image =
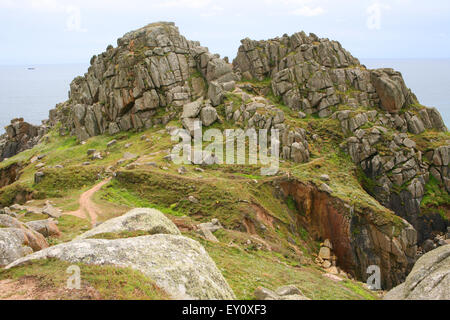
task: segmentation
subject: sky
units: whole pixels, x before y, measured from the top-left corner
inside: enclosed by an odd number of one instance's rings
[[[215,0],[168,0],[164,1],[136,0],[0,0],[0,65],[87,63],[93,55],[103,52],[109,44],[116,46],[116,39],[127,32],[157,21],[174,21],[186,39],[199,41],[214,53],[234,58],[241,40],[247,37],[258,40],[267,39],[301,31],[312,32],[321,37],[337,40],[357,58],[450,58],[450,0],[291,0]]]

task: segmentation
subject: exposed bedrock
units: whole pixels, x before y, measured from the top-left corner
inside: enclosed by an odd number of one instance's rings
[[[384,298],[384,300],[450,300],[450,245],[446,245],[427,253],[418,260],[405,282],[388,292]]]
[[[278,182],[285,197],[292,196],[296,203],[298,211],[298,224],[304,226],[314,239],[322,241],[329,238],[332,242],[334,253],[336,254],[339,267],[353,275],[360,280],[367,280],[367,268],[372,265],[380,266],[383,288],[388,289],[403,282],[414,264],[417,247],[416,242],[416,231],[408,222],[388,212],[379,213],[369,208],[358,211],[343,201],[330,195],[311,184],[307,184],[294,180],[285,180]]]
[[[105,133],[113,134],[132,129],[148,128],[156,124],[166,124],[180,113],[183,105],[202,97],[209,99],[214,107],[222,102],[225,90],[233,88],[236,78],[232,71],[232,66],[216,55],[209,53],[207,48],[200,46],[199,42],[186,40],[179,32],[177,27],[171,22],[152,23],[143,28],[128,33],[118,40],[116,48],[109,46],[105,52],[92,58],[90,67],[85,75],[74,79],[70,87],[70,99],[50,112],[50,123],[61,121],[71,134],[75,134],[81,141],[93,136]]]

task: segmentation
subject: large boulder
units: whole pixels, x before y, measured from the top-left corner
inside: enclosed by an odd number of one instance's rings
[[[157,22],[128,33],[117,41],[118,47],[109,46],[106,51],[93,57],[88,71],[84,76],[75,78],[70,85],[70,100],[58,106],[50,112],[50,123],[62,122],[64,128],[81,140],[85,140],[89,137],[106,133],[115,134],[121,131],[138,130],[150,127],[157,124],[166,124],[177,116],[177,110],[185,105],[183,118],[196,118],[199,112],[198,103],[190,104],[191,102],[209,95],[215,105],[220,104],[223,97],[223,90],[233,88],[229,84],[236,80],[230,64],[211,53],[197,42],[187,40],[172,22]],[[205,87],[210,87],[209,94],[206,93]]]
[[[79,236],[78,239],[82,239],[91,238],[96,235],[108,233],[116,233],[138,231],[144,231],[151,235],[154,234],[163,234],[182,235],[174,223],[167,218],[164,214],[157,210],[148,208],[138,208],[132,210],[125,214],[119,217],[111,219],[107,221]]]
[[[8,228],[0,227],[0,267],[6,266],[16,260],[34,252],[49,247],[45,239],[41,234],[25,228],[7,227]]]
[[[72,263],[81,263],[97,265],[113,265],[119,267],[130,267],[141,272],[152,279],[161,288],[175,299],[213,299],[226,300],[235,298],[234,294],[213,261],[202,246],[196,241],[182,236],[159,234],[156,235],[114,240],[90,239],[70,242],[51,247],[18,260],[8,266],[7,269],[22,265],[30,261],[38,259],[49,259],[54,258]]]
[[[45,237],[59,237],[61,234],[60,230],[58,229],[57,225],[53,219],[47,219],[45,220],[41,220],[31,221],[24,224],[28,227],[28,228],[37,232],[41,234]]]
[[[8,215],[3,214],[1,215],[0,216],[0,228],[23,228],[23,223],[13,217]]]
[[[371,71],[371,80],[381,101],[381,107],[389,113],[397,113],[405,106],[412,103],[411,96],[408,88],[407,88],[400,72],[397,72],[392,69],[379,69]]]
[[[406,279],[404,283],[389,291],[384,298],[386,300],[450,300],[450,245],[446,245],[429,252],[420,258],[416,263],[413,269]]]
[[[215,108],[211,106],[205,106],[201,111],[201,115],[202,125],[206,126],[210,126],[211,125],[217,120],[218,116],[217,112]]]

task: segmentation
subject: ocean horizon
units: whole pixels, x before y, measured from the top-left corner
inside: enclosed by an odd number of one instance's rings
[[[49,110],[53,109],[56,104],[67,101],[70,83],[75,77],[83,75],[88,69],[88,64],[48,64],[46,65],[22,65],[0,66],[0,111],[0,133],[4,133],[4,127],[8,125],[13,118],[22,118],[26,121],[36,125],[41,124],[42,120],[48,119]],[[440,112],[448,128],[450,124],[450,58],[448,59],[360,59],[361,63],[372,69],[389,67],[401,72],[407,85],[415,93],[421,104],[430,107],[436,107]]]

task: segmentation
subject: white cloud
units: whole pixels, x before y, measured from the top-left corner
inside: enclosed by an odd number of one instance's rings
[[[200,16],[204,17],[208,17],[215,16],[223,12],[224,10],[224,8],[218,6],[214,6],[206,11],[201,13]]]
[[[211,4],[211,0],[170,0],[168,1],[164,1],[159,4],[155,6],[161,7],[165,7],[184,8],[190,8],[195,9],[204,8],[210,5]]]
[[[300,8],[293,11],[292,14],[301,16],[305,16],[309,17],[316,16],[323,14],[325,12],[323,8],[321,7],[316,7],[312,8],[309,6],[304,6]]]
[[[24,10],[31,10],[39,12],[44,12],[54,14],[66,14],[66,31],[73,32],[86,32],[88,29],[83,28],[81,24],[81,11],[80,7],[69,4],[68,3],[64,4],[64,1],[52,0],[26,0],[22,1],[0,0],[0,7],[13,9]]]
[[[278,4],[287,5],[292,5],[296,6],[301,5],[305,5],[312,2],[312,0],[265,0],[266,4],[272,5],[270,4],[275,4],[280,5]]]
[[[30,8],[42,11],[47,11],[58,12],[65,11],[66,6],[60,3],[60,1],[54,0],[31,0],[30,3]]]

